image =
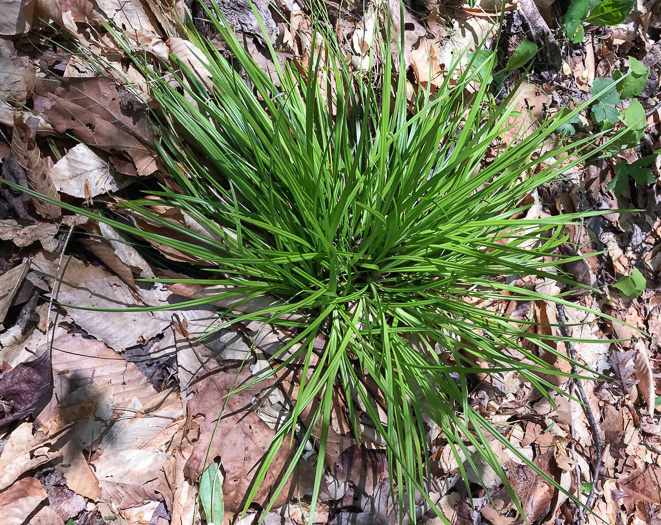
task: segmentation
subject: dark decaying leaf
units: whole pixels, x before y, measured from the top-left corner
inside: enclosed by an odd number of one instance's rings
[[[7,427],[11,423],[31,415],[39,407],[50,399],[51,387],[51,363],[50,354],[47,350],[35,359],[18,365],[13,369],[0,376],[0,430]]]
[[[628,393],[632,387],[636,385],[637,381],[629,379],[634,372],[634,364],[633,359],[638,351],[634,350],[630,350],[625,352],[613,352],[610,358],[610,363],[617,378],[620,382],[624,390],[624,393]]]
[[[29,219],[28,206],[30,198],[27,194],[3,184],[0,188],[0,194],[13,209],[20,219]],[[2,166],[2,177],[7,180],[23,187],[27,187],[27,180],[25,172],[16,159],[11,153],[3,159]]]
[[[353,445],[343,452],[332,467],[330,472],[335,479],[337,484],[335,494],[331,493],[331,497],[338,499],[342,498],[351,485],[358,488],[356,495],[362,493],[373,494],[375,488],[379,483],[388,478],[388,463],[384,451],[371,450],[359,445]],[[328,485],[331,490],[335,487]]]
[[[592,286],[592,276],[588,262],[584,259],[580,259],[561,264],[561,269],[568,274],[573,281],[588,286]],[[575,257],[579,255],[579,254],[573,247],[566,243],[565,243],[560,246],[560,251],[564,256]],[[587,292],[587,290],[576,289],[579,292]]]

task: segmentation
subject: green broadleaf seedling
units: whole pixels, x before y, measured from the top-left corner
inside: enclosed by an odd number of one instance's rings
[[[613,73],[613,79],[616,80],[622,79],[618,84],[617,88],[621,98],[624,99],[632,98],[638,96],[644,89],[649,77],[649,69],[639,61],[633,57],[629,57],[630,74],[624,78],[621,78],[625,75],[617,68]]]
[[[625,21],[631,12],[635,4],[635,0],[603,0],[599,1],[581,0],[573,0],[563,18],[564,27],[570,41],[574,43],[582,43],[585,33],[581,23],[585,22],[602,26],[612,26],[620,24]]]
[[[539,49],[538,45],[528,40],[522,40],[507,63],[505,70],[510,71],[523,67],[535,57]]]
[[[198,496],[205,515],[206,521],[208,525],[215,524],[222,525],[224,517],[224,501],[222,487],[224,477],[217,462],[213,460],[199,478],[199,487]]]
[[[637,298],[642,294],[646,287],[646,280],[642,273],[635,267],[632,270],[631,275],[622,277],[613,286],[619,290],[622,294],[631,299]]]
[[[616,89],[616,84],[614,80],[606,78],[607,79],[595,79],[593,85],[590,89],[590,93],[595,94],[596,102],[592,108],[592,115],[596,123],[603,125],[609,123],[616,123],[619,119],[619,113],[615,106],[621,103],[620,97]]]
[[[651,155],[637,160],[632,163],[625,161],[620,161],[614,166],[615,174],[610,182],[605,189],[614,191],[616,196],[620,196],[629,185],[629,176],[638,184],[654,184],[656,180],[652,172],[650,165],[654,162],[656,155]]]

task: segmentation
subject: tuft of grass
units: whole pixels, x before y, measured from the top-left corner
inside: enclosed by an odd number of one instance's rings
[[[526,133],[525,140],[505,140],[516,102],[511,96],[496,106],[489,83],[496,61],[495,53],[475,53],[461,72],[452,64],[439,90],[419,93],[413,111],[408,107],[402,35],[392,35],[388,25],[382,26],[372,47],[370,64],[379,62],[380,76],[355,72],[342,56],[342,44],[326,24],[315,21],[308,67],[292,61],[281,67],[267,38],[275,69],[268,74],[249,56],[214,4],[207,16],[228,46],[232,59],[226,59],[189,25],[185,26],[195,60],[173,57],[168,80],[117,31],[113,33],[145,77],[158,107],[153,113],[159,151],[172,181],[145,199],[119,203],[119,212],[168,229],[172,236],[155,233],[84,210],[78,210],[131,235],[171,247],[197,259],[208,277],[184,282],[222,286],[218,294],[175,306],[238,298],[243,303],[266,294],[279,300],[267,308],[251,313],[223,312],[224,327],[243,321],[259,321],[289,328],[296,336],[274,357],[273,368],[254,381],[265,379],[302,357],[304,363],[298,395],[289,417],[278,430],[246,500],[246,510],[288,434],[299,444],[273,495],[281,491],[310,440],[323,459],[330,426],[334,391],[344,400],[354,435],[360,441],[359,404],[386,444],[392,494],[400,522],[407,514],[414,522],[416,491],[447,522],[428,495],[431,489],[428,426],[437,424],[456,458],[464,479],[469,466],[476,472],[477,456],[500,476],[513,499],[518,501],[489,441],[496,440],[563,492],[559,486],[508,442],[503,429],[491,423],[469,404],[469,375],[515,370],[548,398],[558,388],[544,379],[549,374],[563,375],[528,348],[541,348],[567,360],[550,345],[565,338],[537,334],[528,329],[533,322],[514,321],[497,311],[479,306],[476,301],[552,301],[574,306],[561,295],[554,298],[517,284],[526,275],[572,283],[556,267],[573,259],[554,255],[566,238],[562,228],[581,217],[573,214],[521,220],[523,198],[594,153],[594,136],[566,145],[548,146],[553,133],[581,110],[562,113]],[[177,207],[200,226],[193,231],[158,214],[154,205]],[[312,517],[326,466],[319,459],[312,499]],[[311,406],[305,427],[298,417]],[[323,351],[314,350],[316,339],[324,340]],[[394,59],[390,41],[400,41]]]

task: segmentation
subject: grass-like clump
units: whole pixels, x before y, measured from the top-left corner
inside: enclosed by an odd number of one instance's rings
[[[296,337],[275,356],[274,370],[303,358],[300,388],[289,418],[282,424],[254,482],[259,485],[287,434],[297,437],[295,455],[275,492],[280,491],[310,439],[323,459],[335,390],[345,402],[354,436],[361,441],[356,404],[361,404],[386,444],[392,492],[399,518],[415,507],[416,488],[429,501],[430,446],[425,437],[430,424],[438,425],[465,475],[477,455],[506,481],[506,475],[488,441],[496,439],[548,479],[543,473],[510,444],[501,431],[469,404],[469,375],[515,370],[547,397],[555,387],[543,378],[558,372],[529,348],[541,348],[567,359],[524,321],[512,321],[496,310],[477,305],[500,300],[563,301],[517,285],[525,275],[567,280],[553,270],[562,260],[553,254],[566,239],[562,227],[577,219],[575,215],[523,218],[524,198],[577,163],[594,138],[545,148],[555,130],[577,113],[565,112],[527,132],[524,140],[505,139],[516,100],[495,104],[489,80],[497,61],[494,53],[482,53],[460,72],[452,65],[440,89],[418,93],[412,109],[408,104],[403,48],[394,54],[387,24],[372,44],[372,63],[379,62],[379,75],[355,71],[343,57],[342,44],[327,26],[315,22],[308,67],[292,61],[282,68],[276,58],[271,74],[261,70],[216,10],[207,14],[233,56],[229,61],[193,29],[188,29],[196,60],[176,60],[167,79],[142,54],[133,52],[131,57],[146,79],[157,104],[153,114],[160,153],[173,181],[146,199],[123,203],[124,213],[137,214],[177,234],[170,237],[113,222],[115,228],[170,246],[199,260],[209,277],[186,282],[229,287],[209,300],[243,296],[248,300],[267,294],[280,300],[272,308],[251,313],[222,312],[229,325],[241,321],[261,321],[289,328]],[[157,214],[154,205],[178,207],[202,227],[192,231]],[[317,464],[312,516],[325,466],[320,459]],[[305,427],[300,426],[299,415],[313,403],[315,408]],[[313,348],[316,339],[325,341],[321,352]],[[193,61],[204,66],[201,71],[188,69]],[[294,347],[295,355],[279,362]],[[115,34],[130,52],[129,43]]]

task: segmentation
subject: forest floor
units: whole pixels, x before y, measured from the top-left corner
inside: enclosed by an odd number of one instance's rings
[[[199,479],[210,459],[221,458],[226,523],[256,523],[257,511],[238,518],[250,481],[295,388],[285,381],[260,398],[264,384],[231,397],[219,423],[224,398],[237,376],[247,378],[286,342],[287,335],[273,328],[249,325],[220,331],[202,343],[196,340],[217,318],[212,306],[178,311],[123,313],[78,309],[67,305],[102,308],[169,304],[197,292],[184,286],[146,285],[135,279],[178,276],[187,263],[166,250],[161,261],[146,259],[111,228],[48,206],[0,185],[0,492],[2,524],[105,524],[189,525],[202,522],[196,506]],[[656,399],[661,393],[661,162],[648,156],[660,148],[661,1],[638,1],[626,22],[609,28],[585,24],[584,40],[572,44],[562,27],[563,0],[521,1],[507,5],[500,39],[495,38],[496,6],[416,2],[406,7],[405,32],[411,92],[434,82],[455,51],[497,46],[503,66],[523,39],[536,42],[541,49],[520,88],[520,118],[530,125],[550,114],[585,101],[602,81],[642,64],[650,72],[635,96],[610,101],[605,111],[616,115],[635,103],[643,106],[647,126],[637,146],[571,170],[566,178],[529,197],[535,214],[570,213],[591,210],[613,210],[576,226],[570,235],[587,261],[570,269],[576,279],[602,291],[575,299],[631,326],[566,309],[572,335],[598,340],[576,345],[578,359],[608,379],[584,383],[591,410],[561,398],[556,408],[530,395],[531,387],[516,372],[487,379],[473,389],[471,403],[493,422],[511,425],[506,438],[566,489],[586,499],[596,464],[597,441],[587,417],[593,413],[603,451],[592,509],[583,523],[620,525],[661,524],[661,430]],[[188,8],[182,0],[170,6],[151,0],[4,0],[0,5],[0,156],[2,177],[66,200],[100,209],[147,185],[161,174],[146,109],[121,86],[127,80],[139,85],[141,78],[101,25],[111,21],[156,58],[168,63],[169,55],[190,52],[172,20]],[[522,500],[525,516],[520,515],[492,470],[477,461],[472,501],[458,477],[459,465],[436,428],[430,452],[436,481],[432,496],[452,524],[580,523],[579,509],[496,441],[493,449]],[[393,523],[383,452],[377,446],[357,448],[338,417],[329,434],[327,483],[313,523]],[[309,11],[292,0],[274,0],[274,4],[255,3],[282,60],[304,58],[309,48]],[[264,523],[307,523],[310,498],[295,498],[312,487],[313,450]],[[342,9],[338,28],[353,63],[360,64],[368,53],[363,35],[374,29],[376,8],[352,5]],[[223,2],[225,14],[255,58],[268,69],[262,34],[248,1]],[[89,46],[123,72],[123,79],[102,77],[72,51],[74,41]],[[513,316],[553,324],[558,316],[553,303],[499,305]],[[598,115],[587,113],[570,125],[575,136],[599,132]],[[416,512],[421,523],[442,523],[421,501]],[[163,268],[163,259],[179,263],[178,273]],[[197,20],[200,31],[214,38],[204,21]],[[187,4],[195,17],[203,12],[195,2]],[[327,3],[332,16],[338,16],[338,3]],[[558,326],[544,328],[561,336]]]

